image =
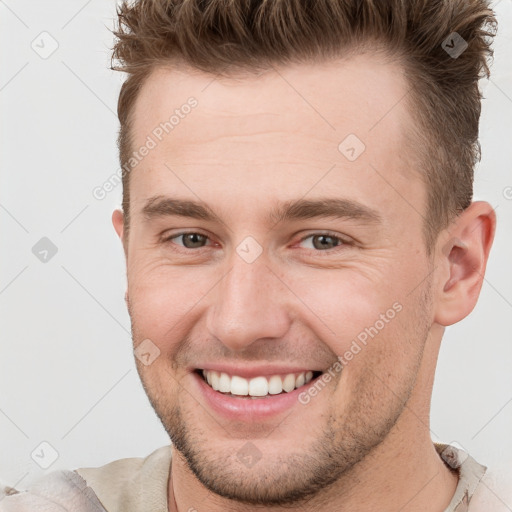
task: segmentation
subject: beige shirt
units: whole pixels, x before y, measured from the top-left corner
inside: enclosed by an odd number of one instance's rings
[[[173,448],[170,444],[156,450],[144,458],[129,458],[117,460],[96,468],[81,468],[74,471],[55,471],[44,476],[23,493],[0,485],[0,512],[61,512],[65,510],[72,512],[168,512],[167,492]],[[512,512],[512,479],[492,476],[486,468],[462,450],[446,444],[434,443],[437,451],[448,466],[454,469],[459,474],[459,482],[452,500],[444,512]]]

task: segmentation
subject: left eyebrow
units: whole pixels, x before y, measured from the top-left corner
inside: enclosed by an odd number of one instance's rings
[[[382,220],[380,214],[375,210],[361,203],[346,199],[325,197],[312,200],[306,200],[302,199],[287,201],[272,209],[268,219],[276,223],[285,221],[300,220],[305,220],[319,218],[351,219],[358,220],[373,224],[381,223]]]
[[[361,203],[346,199],[325,197],[312,200],[301,199],[285,201],[274,206],[270,211],[267,217],[268,223],[276,224],[280,222],[321,218],[350,219],[376,224],[382,221],[380,214],[375,210]],[[220,217],[207,205],[201,202],[184,199],[161,196],[155,196],[150,198],[142,209],[142,213],[147,221],[157,217],[176,216],[192,218],[220,223],[224,223]]]

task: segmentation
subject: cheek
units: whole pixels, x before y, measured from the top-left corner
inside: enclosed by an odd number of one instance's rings
[[[339,355],[348,349],[352,340],[357,338],[362,332],[360,338],[364,338],[365,329],[374,326],[377,322],[377,329],[382,330],[388,326],[396,315],[401,303],[399,299],[403,294],[395,287],[393,282],[387,282],[384,273],[374,272],[370,275],[354,269],[341,269],[334,271],[327,271],[317,270],[313,275],[312,271],[302,270],[300,278],[292,279],[294,293],[300,298],[312,313],[308,315],[313,323],[312,327],[315,332],[325,334],[324,340],[332,339],[332,349]]]
[[[178,342],[189,332],[190,326],[197,322],[202,299],[207,295],[213,284],[208,281],[203,270],[188,268],[174,268],[167,266],[147,265],[138,269],[133,268],[128,277],[128,291],[132,321],[134,325],[134,333],[140,338],[148,338],[157,343],[162,351],[172,351],[173,342]]]
[[[350,396],[355,396],[368,385],[369,393],[379,396],[388,392],[381,387],[383,381],[393,388],[399,389],[403,380],[409,382],[419,364],[424,338],[428,329],[425,319],[426,312],[417,295],[421,287],[411,294],[411,289],[417,286],[414,270],[402,264],[399,268],[390,268],[361,272],[361,268],[339,270],[332,272],[317,271],[314,275],[310,272],[308,280],[306,271],[302,272],[303,278],[294,280],[294,291],[304,302],[313,313],[307,313],[309,323],[308,328],[314,333],[337,355],[343,366],[342,386],[338,389],[348,402]],[[374,386],[366,381],[370,370]],[[394,278],[400,271],[401,279]],[[334,375],[339,372],[334,367]],[[303,322],[307,316],[302,316]]]

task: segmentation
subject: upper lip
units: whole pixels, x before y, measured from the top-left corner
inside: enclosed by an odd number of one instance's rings
[[[270,365],[272,364],[253,366],[248,366],[241,364],[229,364],[231,365],[216,363],[205,363],[194,368],[194,371],[198,369],[202,370],[222,372],[232,376],[236,375],[245,378],[251,378],[261,376],[284,375],[293,373],[296,374],[309,371],[316,372],[325,370],[308,367],[300,366]]]

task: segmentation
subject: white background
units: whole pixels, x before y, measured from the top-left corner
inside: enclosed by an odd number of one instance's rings
[[[146,455],[169,440],[150,406],[137,375],[131,349],[130,326],[124,300],[125,276],[123,253],[110,221],[111,213],[121,202],[121,185],[101,200],[93,198],[92,189],[103,184],[118,168],[115,140],[117,133],[116,102],[122,75],[109,70],[115,4],[111,0],[52,1],[0,0],[1,45],[0,90],[1,114],[1,181],[0,194],[1,249],[0,300],[1,315],[0,390],[0,480],[23,489],[44,472],[30,455],[45,440],[60,454],[47,471],[100,465],[117,458]],[[512,466],[512,188],[512,146],[512,0],[494,3],[500,24],[491,79],[482,83],[484,95],[481,129],[482,160],[476,171],[475,199],[487,199],[496,209],[499,225],[479,303],[473,313],[461,323],[448,329],[441,348],[432,401],[432,436],[435,441],[459,443],[480,462],[493,467]],[[31,248],[43,237],[48,237],[59,250],[46,264],[35,257]],[[56,51],[44,60],[30,45],[47,52],[58,42]],[[47,446],[44,457],[52,457]]]

